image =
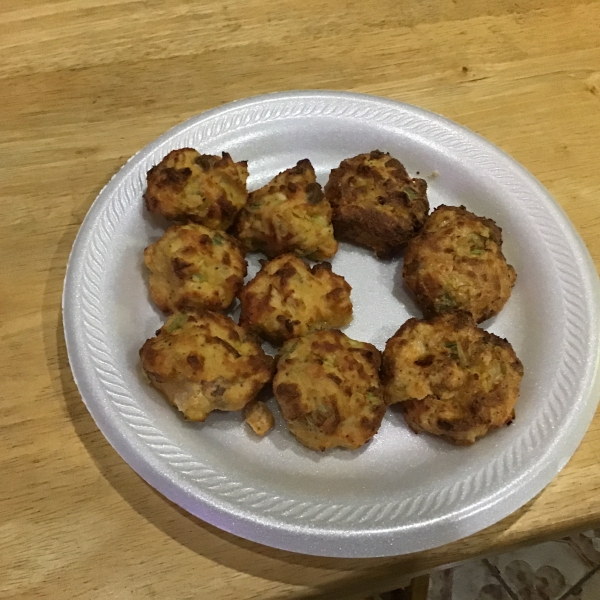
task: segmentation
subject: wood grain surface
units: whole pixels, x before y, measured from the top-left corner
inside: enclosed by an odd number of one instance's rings
[[[276,90],[319,88],[364,92],[409,102],[442,114],[478,132],[511,154],[543,182],[569,215],[599,266],[600,254],[600,2],[580,0],[409,0],[405,1],[239,0],[4,0],[0,4],[0,338],[2,343],[0,469],[0,598],[189,599],[359,598],[403,584],[413,575],[443,564],[553,537],[600,523],[600,415],[595,419],[578,451],[564,470],[538,497],[497,525],[464,540],[431,551],[395,558],[361,560],[323,559],[274,550],[221,532],[184,512],[146,485],[109,446],[84,408],[70,372],[61,324],[61,293],[68,254],[82,219],[100,189],[132,154],[179,121],[227,101]]]

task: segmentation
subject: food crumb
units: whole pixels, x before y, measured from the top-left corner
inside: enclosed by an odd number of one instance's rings
[[[245,408],[245,421],[252,429],[256,434],[262,437],[274,426],[274,418],[272,413],[264,402],[255,400],[249,403]]]

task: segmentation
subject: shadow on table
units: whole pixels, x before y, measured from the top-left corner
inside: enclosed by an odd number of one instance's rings
[[[192,551],[228,568],[255,577],[308,589],[298,591],[298,597],[339,598],[358,598],[406,585],[412,576],[437,563],[435,556],[441,554],[438,550],[405,556],[374,559],[343,559],[309,556],[275,549],[243,539],[220,530],[187,513],[148,485],[121,459],[99,431],[81,399],[71,373],[65,343],[60,305],[64,273],[68,256],[76,234],[76,227],[71,226],[63,235],[54,251],[51,270],[46,282],[42,315],[46,358],[48,365],[55,369],[57,363],[60,376],[55,382],[55,392],[62,395],[74,428],[101,474],[128,504],[149,523]],[[527,506],[504,520],[502,529],[509,527],[527,510]],[[332,570],[339,581],[319,585],[321,577],[331,576]],[[56,277],[57,270],[63,277]]]

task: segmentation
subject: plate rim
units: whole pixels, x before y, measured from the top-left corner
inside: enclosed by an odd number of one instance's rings
[[[399,555],[405,553],[394,541],[398,533],[398,528],[374,530],[369,540],[363,540],[364,532],[347,532],[342,536],[332,531],[325,542],[320,532],[317,537],[303,525],[293,528],[286,524],[286,530],[282,531],[270,522],[258,522],[239,511],[206,504],[198,511],[198,498],[188,490],[171,490],[172,480],[163,473],[160,462],[141,457],[135,444],[114,427],[106,413],[90,400],[94,392],[75,359],[81,341],[75,328],[76,297],[77,285],[75,259],[102,205],[118,187],[130,172],[137,159],[158,149],[178,135],[214,117],[271,101],[295,101],[302,98],[369,102],[398,111],[398,109],[444,125],[452,131],[458,130],[508,163],[511,170],[515,170],[553,204],[562,226],[568,230],[570,241],[575,243],[577,256],[583,261],[582,272],[586,274],[596,309],[592,320],[597,326],[600,286],[595,266],[583,241],[562,208],[537,179],[518,162],[492,143],[465,127],[433,112],[394,100],[363,94],[322,90],[304,90],[265,94],[235,101],[196,115],[173,127],[134,154],[100,191],[82,222],[69,257],[62,300],[63,320],[67,350],[74,378],[86,406],[105,437],[126,462],[153,487],[191,513],[231,533],[274,547],[307,554],[342,557],[369,557]],[[526,493],[512,492],[512,503],[502,498],[475,511],[476,520],[470,512],[471,527],[463,522],[456,537],[458,522],[451,528],[453,535],[447,540],[442,535],[439,542],[421,547],[412,547],[406,551],[422,550],[460,539],[498,521],[513,512],[533,497],[551,481],[567,461],[546,465],[530,478]],[[571,456],[583,438],[594,415],[600,388],[599,357],[596,349],[594,371],[588,391],[584,414],[579,417],[577,433],[565,441],[569,449],[562,453]],[[366,553],[353,547],[350,553],[342,548],[342,544],[358,536],[365,543]],[[505,508],[500,517],[496,516],[488,522],[481,515],[500,502]],[[269,540],[265,541],[265,529],[269,532]],[[238,520],[231,523],[231,516]]]

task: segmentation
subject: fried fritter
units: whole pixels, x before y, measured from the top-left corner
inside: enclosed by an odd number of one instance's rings
[[[231,411],[240,410],[257,395],[263,386],[271,379],[273,372],[273,361],[245,330],[223,315],[206,311],[201,315],[187,315],[179,312],[170,317],[154,338],[147,340],[140,351],[142,366],[152,385],[162,392],[171,404],[184,414],[186,419],[193,421],[204,421],[212,410]]]
[[[151,168],[147,175],[147,189],[144,195],[146,208],[151,212],[156,213],[169,220],[198,223],[213,229],[225,230],[229,228],[240,210],[246,203],[248,196],[246,182],[248,175],[247,162],[234,162],[229,154],[223,152],[222,157],[210,155],[202,155],[190,147],[171,151],[160,163]]]
[[[145,265],[150,269],[150,293],[154,301],[163,312],[170,313],[178,311],[189,312],[203,309],[214,310],[223,310],[229,307],[242,286],[247,270],[247,264],[239,244],[235,239],[223,232],[212,230],[200,225],[191,224],[171,226],[159,240],[145,249],[144,254]]]
[[[256,434],[262,437],[267,434],[269,430],[273,428],[274,424],[274,418],[272,413],[268,407],[263,401],[253,400],[244,408],[245,420],[246,422]]]
[[[469,445],[492,430],[511,423],[523,373],[523,366],[509,343],[504,339],[480,329],[467,312],[448,312],[427,320],[409,319],[387,343],[383,353],[381,374],[385,398],[388,404],[399,403],[407,423],[417,433],[424,431],[440,436],[459,445]]]
[[[451,207],[442,205],[435,210],[427,221],[423,229],[408,245],[404,260],[403,275],[405,283],[414,295],[425,316],[431,316],[445,311],[464,310],[472,314],[478,323],[498,314],[510,296],[516,277],[513,267],[508,264],[501,250],[502,242],[501,229],[490,219],[479,217],[461,207]]]
[[[325,195],[333,209],[333,224],[336,237],[357,243],[373,250],[379,258],[386,258],[394,255],[421,229],[429,211],[429,205],[426,193],[427,185],[423,179],[411,178],[402,164],[388,154],[376,150],[367,154],[363,154],[344,160],[338,168],[332,170],[328,182],[325,187]]]
[[[331,220],[331,207],[325,199],[320,186],[317,182],[314,170],[309,160],[305,159],[298,162],[296,166],[279,174],[267,185],[251,193],[247,204],[240,214],[237,225],[237,231],[240,241],[251,251],[259,251],[271,258],[285,253],[289,253],[315,260],[322,260],[332,257],[337,251],[338,245],[334,238]]]
[[[373,437],[379,428],[386,409],[379,383],[378,371],[380,364],[380,352],[370,344],[352,340],[338,330],[323,330],[287,341],[284,345],[279,356],[273,386],[275,395],[290,431],[302,444],[311,449],[323,451],[328,448],[338,447],[357,449]]]
[[[240,324],[276,345],[288,339],[301,336],[315,330],[340,327],[349,323],[352,318],[352,304],[350,298],[351,287],[342,276],[333,273],[329,263],[318,263],[311,268],[302,259],[290,254],[284,254],[265,264],[255,278],[245,285],[239,294],[241,305]]]

